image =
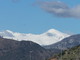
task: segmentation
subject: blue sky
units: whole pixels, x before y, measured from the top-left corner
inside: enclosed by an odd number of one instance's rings
[[[10,0],[0,0],[0,28],[1,32],[3,30],[8,30],[6,29],[11,30],[16,32],[27,33],[34,33],[39,34],[44,32],[48,30],[54,28],[52,29],[56,29],[63,32],[69,32],[79,34],[80,32],[80,18],[75,18],[71,17],[73,18],[66,17],[68,18],[62,17],[57,17],[52,14],[49,13],[45,11],[36,4],[35,5],[33,4],[37,1],[35,0],[21,0],[18,2],[13,2]],[[80,0],[58,0],[65,3],[70,7],[73,7],[80,4]],[[46,1],[51,1],[49,0],[43,0]]]

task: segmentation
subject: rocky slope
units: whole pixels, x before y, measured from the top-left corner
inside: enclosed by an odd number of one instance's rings
[[[80,60],[80,45],[77,46],[70,49],[68,49],[59,54],[52,56],[54,57],[49,58],[49,60],[55,60],[53,59],[60,60]]]
[[[79,45],[80,43],[80,34],[76,34],[78,35],[73,35],[69,37],[65,38],[59,42],[56,43],[51,45],[45,46],[43,47],[51,51],[52,53],[52,54],[56,55],[54,54],[61,53],[62,49],[63,51],[68,49]]]
[[[75,47],[73,46],[78,46],[80,43],[80,34],[76,34],[78,35],[73,35],[69,37],[65,38],[62,40],[54,44],[46,46],[44,46],[45,48],[49,49],[53,48],[51,49],[61,49],[66,50],[64,49]]]

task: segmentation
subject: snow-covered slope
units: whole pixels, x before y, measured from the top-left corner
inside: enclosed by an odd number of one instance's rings
[[[0,36],[3,36],[4,38],[13,39],[20,41],[22,40],[31,41],[35,42],[41,45],[49,45],[60,41],[64,38],[70,36],[70,35],[60,32],[54,29],[51,29],[46,32],[41,34],[30,34],[32,33],[27,34],[21,33],[13,32],[9,30],[7,30],[0,32]]]

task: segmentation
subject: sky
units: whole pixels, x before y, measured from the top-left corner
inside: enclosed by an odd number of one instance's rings
[[[62,32],[68,33],[72,33],[79,34],[80,32],[80,0],[41,0],[43,1],[39,0],[0,0],[0,31],[5,30],[10,30],[15,32],[26,33],[30,33],[39,34],[45,32],[50,29],[54,29],[58,30]]]

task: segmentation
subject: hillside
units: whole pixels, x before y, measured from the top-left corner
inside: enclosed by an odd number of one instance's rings
[[[39,45],[33,42],[29,41],[17,41],[9,39],[5,39],[0,37],[0,60],[38,60],[36,59],[41,60],[47,60],[45,59],[49,58],[50,54],[50,52]]]
[[[60,60],[80,60],[80,45],[78,46],[77,46],[73,48],[66,50],[63,52],[54,56],[49,59],[50,60],[56,60],[54,59],[58,60],[62,59]]]
[[[64,52],[63,51],[62,59],[65,60],[65,59],[70,60],[80,60],[80,45],[76,47],[75,47]]]
[[[44,46],[44,48],[49,49],[53,49],[54,50],[55,49],[66,50],[66,49],[74,47],[80,45],[80,34],[75,34],[77,35],[72,35],[66,38],[65,38],[62,40],[54,44],[46,46]]]

